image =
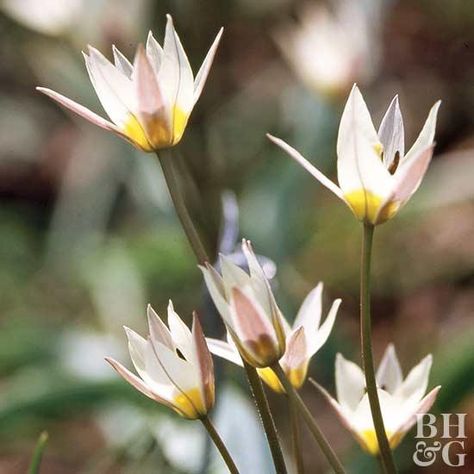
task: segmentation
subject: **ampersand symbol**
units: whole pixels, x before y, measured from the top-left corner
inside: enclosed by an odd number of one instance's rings
[[[432,465],[436,461],[437,453],[441,449],[442,445],[439,441],[434,442],[432,446],[428,446],[426,442],[420,440],[416,445],[415,451],[413,455],[413,460],[415,464],[421,467],[427,467]]]

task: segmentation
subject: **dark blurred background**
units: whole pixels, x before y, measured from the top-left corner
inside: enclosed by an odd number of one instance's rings
[[[51,436],[41,473],[225,473],[198,424],[184,422],[131,389],[102,360],[109,354],[130,365],[122,324],[145,331],[145,305],[150,301],[162,316],[170,297],[183,318],[199,310],[208,334],[221,335],[222,327],[210,310],[194,260],[172,208],[156,157],[138,152],[123,141],[66,112],[34,90],[35,85],[48,86],[102,113],[84,66],[81,50],[91,43],[110,58],[113,43],[130,58],[150,28],[162,40],[166,13],[171,13],[195,72],[221,25],[226,31],[205,89],[176,154],[191,208],[209,248],[217,251],[227,221],[222,218],[222,195],[237,197],[240,229],[230,219],[226,229],[252,240],[257,251],[276,262],[275,293],[288,319],[292,319],[305,294],[321,280],[325,282],[325,308],[336,296],[344,299],[332,336],[311,363],[311,375],[334,392],[334,356],[339,351],[358,363],[358,286],[360,226],[342,204],[265,138],[266,131],[284,138],[330,176],[335,177],[335,142],[342,106],[353,82],[359,82],[377,126],[393,94],[398,93],[406,124],[407,145],[415,139],[433,102],[443,99],[437,129],[435,158],[419,191],[397,218],[377,228],[373,292],[374,348],[377,360],[390,340],[395,343],[405,372],[430,351],[435,357],[429,386],[443,385],[433,412],[468,413],[467,465],[455,472],[472,472],[474,385],[474,185],[474,3],[469,1],[414,0],[329,3],[282,0],[136,0],[2,0],[0,22],[0,473],[25,473],[38,434],[45,428]],[[217,422],[245,474],[273,472],[240,369],[219,363]],[[352,473],[377,471],[377,463],[362,453],[319,394],[307,385],[302,392]],[[413,467],[414,438],[410,433],[396,454],[402,472],[446,472],[442,461],[424,469]],[[307,472],[323,472],[326,465],[305,434]],[[289,442],[285,402],[271,394],[282,438]]]

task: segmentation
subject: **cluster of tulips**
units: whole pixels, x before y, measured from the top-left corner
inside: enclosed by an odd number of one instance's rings
[[[288,462],[283,456],[279,438],[261,381],[276,392],[286,395],[292,408],[306,424],[334,472],[343,473],[345,469],[298,392],[306,381],[310,360],[330,337],[341,301],[335,299],[321,324],[323,283],[319,283],[306,297],[291,325],[281,312],[266,275],[248,240],[241,242],[246,265],[239,265],[228,256],[211,259],[207,254],[180,192],[179,176],[174,166],[171,150],[182,139],[191,113],[202,92],[222,35],[220,30],[195,77],[169,15],[162,47],[150,32],[145,46],[138,47],[133,63],[114,47],[114,63],[92,47],[84,54],[87,70],[98,97],[110,120],[105,119],[68,98],[48,89],[38,88],[43,93],[95,124],[120,136],[142,151],[157,153],[176,211],[195,254],[209,293],[223,321],[227,335],[226,340],[206,339],[196,313],[190,330],[169,302],[166,324],[150,306],[147,310],[149,335],[145,338],[126,327],[130,354],[136,374],[113,359],[106,359],[124,379],[149,398],[170,408],[183,417],[203,422],[232,474],[240,471],[213,425],[208,415],[215,403],[215,386],[212,353],[244,368],[268,439],[276,472],[285,474]],[[396,472],[392,452],[415,422],[418,414],[426,413],[434,403],[439,387],[426,394],[432,359],[429,354],[404,377],[393,346],[389,344],[376,372],[372,355],[370,312],[370,269],[372,240],[375,227],[394,217],[419,187],[433,154],[435,128],[439,102],[434,104],[415,143],[405,152],[403,121],[397,96],[390,104],[377,132],[358,86],[353,85],[341,118],[337,142],[337,185],[325,176],[296,150],[277,137],[267,136],[346,204],[363,226],[363,240],[361,274],[361,342],[363,369],[338,354],[335,363],[336,398],[332,396],[315,381],[310,380],[323,394],[342,422],[366,452],[381,458],[385,473]],[[302,473],[301,454],[296,446],[294,463]]]

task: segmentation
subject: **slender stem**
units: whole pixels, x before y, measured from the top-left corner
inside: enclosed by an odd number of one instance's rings
[[[213,442],[220,453],[231,474],[240,474],[229,452],[210,419],[207,416],[200,419],[208,433]]]
[[[337,457],[329,443],[315,421],[307,407],[298,393],[294,388],[287,378],[281,366],[277,363],[271,367],[277,376],[284,388],[287,394],[300,412],[307,426],[336,474],[345,474],[345,471],[341,463]]]
[[[372,350],[371,331],[370,294],[370,283],[371,261],[373,235],[375,227],[372,224],[364,223],[361,260],[360,294],[361,346],[363,363],[369,402],[383,466],[386,474],[393,474],[397,472],[385,430],[378,396]]]
[[[40,470],[40,467],[43,455],[48,439],[48,435],[46,432],[42,432],[39,437],[33,454],[31,463],[29,467],[28,474],[38,474]]]
[[[185,202],[178,178],[176,174],[174,160],[171,150],[162,150],[158,156],[169,191],[172,200],[177,214],[183,229],[193,250],[199,263],[202,264],[209,260],[205,249],[190,215]]]
[[[304,474],[304,465],[302,452],[301,448],[301,444],[300,429],[299,422],[298,409],[292,401],[290,397],[287,396],[288,405],[290,416],[292,439],[292,444],[293,454],[296,472],[298,474]]]
[[[276,428],[265,393],[264,392],[261,380],[255,368],[250,365],[244,360],[243,362],[246,373],[251,389],[266,435],[277,474],[286,474],[287,471]]]

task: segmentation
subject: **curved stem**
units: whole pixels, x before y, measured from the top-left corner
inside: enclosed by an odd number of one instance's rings
[[[205,249],[187,208],[175,169],[174,158],[171,150],[162,150],[158,156],[168,188],[169,192],[177,214],[183,229],[194,252],[199,263],[202,264],[209,260]]]
[[[309,410],[298,393],[289,381],[280,365],[277,363],[271,367],[277,376],[291,400],[300,412],[306,424],[332,468],[336,474],[345,474],[344,468],[334,452],[332,448],[312,416]]]
[[[264,428],[277,474],[286,474],[287,471],[276,428],[265,393],[264,392],[261,380],[255,368],[250,365],[243,359],[243,362],[246,373],[257,408]]]
[[[223,441],[216,430],[208,416],[201,418],[201,421],[222,457],[228,468],[231,474],[240,474],[232,458]]]
[[[28,474],[38,474],[39,472],[42,459],[43,455],[48,439],[48,435],[46,432],[42,432],[39,437],[33,454],[31,463],[29,467]]]
[[[395,474],[396,470],[391,449],[386,434],[378,396],[372,350],[371,331],[370,296],[370,283],[371,261],[373,235],[375,227],[372,224],[364,223],[361,260],[360,297],[361,349],[368,397],[374,426],[376,433],[381,458],[384,469],[387,474]]]
[[[293,454],[296,472],[298,474],[304,474],[304,465],[302,452],[301,447],[301,441],[299,421],[298,410],[297,408],[288,395],[287,397],[288,405],[290,416],[292,439],[292,444]]]

